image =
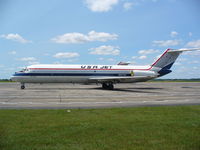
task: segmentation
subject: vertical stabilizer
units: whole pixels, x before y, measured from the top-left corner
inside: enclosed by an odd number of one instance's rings
[[[161,56],[161,57],[152,64],[152,68],[153,67],[161,68],[170,69],[178,57],[182,52],[183,51],[172,51],[171,49],[167,49]]]
[[[178,57],[182,52],[187,51],[200,50],[200,48],[194,48],[192,49],[168,49],[163,53],[159,59],[154,62],[151,66],[152,66],[152,70],[158,70],[159,68],[158,74],[159,72],[160,76],[166,75],[167,74],[171,72],[171,70],[170,69]],[[156,68],[158,69],[155,69]]]

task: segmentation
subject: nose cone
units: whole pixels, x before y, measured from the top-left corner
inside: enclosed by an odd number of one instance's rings
[[[11,81],[16,81],[16,80],[15,76],[11,76],[10,80],[11,78]]]
[[[16,73],[12,75],[10,79],[12,80],[10,81],[17,81],[17,78]]]

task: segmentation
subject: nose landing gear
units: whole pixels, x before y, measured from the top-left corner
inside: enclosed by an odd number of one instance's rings
[[[21,83],[21,89],[25,89],[25,84],[23,83]]]

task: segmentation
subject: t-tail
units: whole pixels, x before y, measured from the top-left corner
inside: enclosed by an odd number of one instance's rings
[[[172,66],[175,62],[178,57],[182,52],[187,51],[200,50],[200,48],[196,48],[192,49],[168,49],[161,55],[159,59],[154,62],[151,66],[151,70],[153,71],[157,71],[159,75],[158,75],[159,77],[167,74],[173,71],[171,70],[170,70]]]

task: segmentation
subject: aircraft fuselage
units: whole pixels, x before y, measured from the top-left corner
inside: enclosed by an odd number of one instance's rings
[[[15,81],[23,83],[92,83],[99,82],[96,80],[92,80],[99,77],[101,78],[104,77],[136,77],[145,77],[143,76],[150,77],[156,77],[158,74],[154,71],[150,71],[151,67],[152,66],[129,66],[109,65],[31,65],[33,66],[29,66],[22,71],[17,72],[12,76],[12,80]],[[131,78],[126,79],[122,80],[122,79],[117,82],[119,83],[136,82],[136,80]]]

